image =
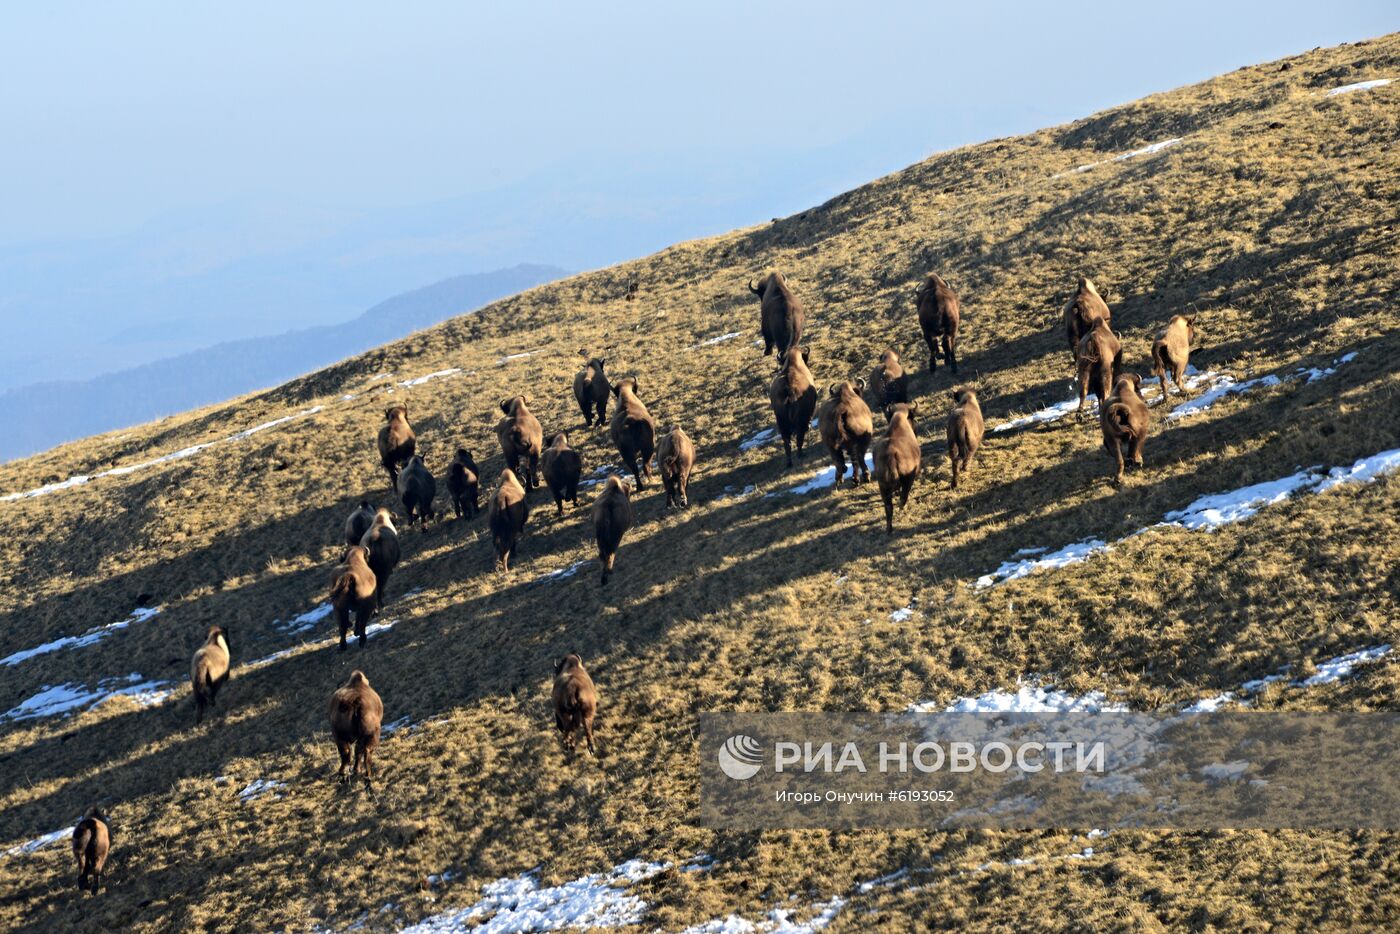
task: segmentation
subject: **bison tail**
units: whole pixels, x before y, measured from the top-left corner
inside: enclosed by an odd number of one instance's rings
[[[355,584],[353,578],[350,574],[343,574],[336,579],[333,584],[331,594],[331,601],[333,604],[346,599],[351,595]]]
[[[1127,407],[1121,403],[1115,403],[1107,407],[1107,415],[1117,426],[1119,430],[1127,434],[1132,434],[1130,419],[1130,415]]]

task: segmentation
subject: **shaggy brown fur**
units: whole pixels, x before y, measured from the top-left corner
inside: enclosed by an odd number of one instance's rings
[[[651,462],[654,452],[656,427],[655,422],[637,395],[638,383],[634,377],[625,377],[611,387],[617,399],[610,427],[610,436],[627,468],[632,473],[639,490],[645,489],[645,478],[651,478]]]
[[[458,449],[455,456],[448,469],[447,485],[457,519],[475,517],[479,511],[479,468],[468,449]]]
[[[202,722],[206,707],[215,707],[216,695],[228,678],[230,666],[230,649],[227,630],[217,625],[209,628],[205,643],[196,650],[191,660],[191,681],[196,710],[196,724]]]
[[[564,745],[571,755],[576,751],[577,732],[582,729],[589,753],[596,755],[593,738],[593,725],[597,702],[595,686],[577,654],[569,654],[556,663],[552,699],[557,727],[561,733]]]
[[[582,470],[582,459],[580,454],[569,446],[566,435],[562,431],[554,436],[549,447],[542,454],[542,469],[546,484],[555,501],[559,516],[563,516],[565,500],[576,507],[577,501],[577,491]]]
[[[903,368],[898,354],[892,349],[887,349],[882,355],[879,362],[872,371],[867,387],[868,394],[872,407],[884,411],[895,404],[908,403],[908,373]]]
[[[385,410],[387,424],[378,432],[378,448],[383,466],[389,473],[392,489],[397,490],[398,469],[412,457],[416,449],[416,439],[408,420],[408,413],[406,405],[396,403]]]
[[[874,442],[873,451],[874,473],[883,503],[888,534],[893,531],[894,495],[899,492],[899,508],[904,508],[922,465],[921,449],[914,430],[913,418],[918,406],[897,402],[886,412],[888,423],[886,434]]]
[[[828,450],[836,469],[834,489],[840,489],[845,474],[847,458],[851,463],[852,482],[856,484],[870,479],[870,471],[865,461],[866,453],[871,443],[873,431],[873,421],[870,409],[860,396],[865,384],[862,378],[854,382],[844,381],[829,387],[829,396],[818,411],[818,425],[821,439]]]
[[[771,355],[776,347],[780,361],[785,358],[789,349],[800,344],[805,323],[805,312],[802,305],[792,292],[781,273],[774,272],[760,280],[758,284],[749,283],[749,290],[760,298],[761,332],[765,347],[764,356]]]
[[[1097,321],[1102,320],[1107,323],[1111,323],[1111,312],[1092,282],[1086,277],[1081,276],[1078,281],[1076,291],[1063,308],[1063,317],[1065,330],[1070,352],[1078,361],[1078,349],[1084,336],[1090,332]]]
[[[601,583],[606,585],[613,570],[616,554],[623,536],[632,527],[634,515],[626,483],[617,477],[611,475],[606,481],[602,491],[594,502],[592,517],[602,570]]]
[[[509,571],[510,560],[514,557],[519,539],[528,519],[529,508],[526,499],[526,491],[513,471],[506,469],[500,473],[498,486],[489,503],[488,520],[495,552],[501,571]]]
[[[80,891],[88,889],[95,895],[99,889],[110,847],[110,835],[105,816],[99,807],[91,807],[74,829],[72,837],[72,851],[78,866],[78,887]]]
[[[818,394],[809,367],[810,349],[793,347],[788,350],[779,373],[770,383],[769,397],[779,432],[783,440],[788,467],[793,466],[794,439],[798,458],[802,456],[805,440],[816,406]]]
[[[527,408],[527,401],[524,395],[501,401],[500,407],[505,416],[497,424],[497,435],[506,464],[528,488],[537,488],[539,484],[539,461],[543,446],[543,432],[540,422]],[[525,471],[521,470],[521,461],[525,462]]]
[[[1170,321],[1162,336],[1152,344],[1153,373],[1159,380],[1163,401],[1168,397],[1167,374],[1170,373],[1179,393],[1189,395],[1182,381],[1188,365],[1190,350],[1200,334],[1195,327],[1195,318],[1176,315]]]
[[[376,511],[373,523],[359,542],[368,552],[368,564],[375,577],[375,609],[382,609],[389,579],[401,557],[401,548],[396,528],[393,523],[393,514],[387,509],[382,507]]]
[[[596,409],[596,423],[599,427],[606,423],[606,407],[611,391],[611,387],[604,370],[605,360],[599,357],[590,357],[585,349],[580,349],[578,353],[587,359],[587,363],[575,376],[573,386],[574,396],[585,419],[585,427],[593,425]]]
[[[959,482],[959,473],[967,471],[982,441],[984,433],[984,421],[976,393],[971,389],[964,388],[952,391],[954,405],[949,416],[947,426],[948,456],[952,473],[951,487],[956,489]]]
[[[943,278],[935,273],[929,273],[916,294],[916,304],[920,327],[930,355],[929,367],[930,373],[936,372],[940,341],[942,353],[953,374],[957,374],[957,359],[956,355],[960,326],[960,302],[957,295]]]
[[[339,647],[343,652],[347,647],[347,633],[350,627],[350,616],[352,609],[355,613],[354,630],[361,650],[366,646],[365,626],[376,609],[377,580],[368,563],[369,551],[365,546],[351,546],[346,551],[339,566],[335,570],[331,578],[330,602],[334,610],[339,630]]]
[[[340,756],[339,782],[346,783],[363,768],[365,786],[372,791],[372,755],[379,742],[384,710],[382,700],[361,670],[352,671],[345,685],[333,692],[329,707],[330,730]],[[351,766],[351,752],[353,746],[354,760]],[[346,774],[347,766],[351,767],[350,776]]]
[[[1117,378],[1112,393],[1104,402],[1100,419],[1105,449],[1116,459],[1116,472],[1113,479],[1114,486],[1122,483],[1125,467],[1122,445],[1129,444],[1131,461],[1135,468],[1141,468],[1143,464],[1142,449],[1150,424],[1148,407],[1141,395],[1142,378],[1133,372]]]
[[[345,525],[345,542],[347,546],[359,544],[365,533],[373,522],[375,512],[367,500],[362,500],[357,508],[347,519]]]
[[[691,440],[680,427],[675,427],[662,437],[657,450],[658,466],[666,492],[668,509],[674,505],[684,508],[688,506],[688,484],[696,458],[695,448]]]
[[[417,520],[422,530],[426,530],[427,523],[435,517],[434,503],[436,492],[436,480],[426,466],[422,456],[414,455],[400,473],[397,483],[397,488],[402,502],[409,527]]]
[[[1121,374],[1123,354],[1120,339],[1111,331],[1107,318],[1100,318],[1080,341],[1077,361],[1079,398],[1076,413],[1081,418],[1087,391],[1091,392],[1099,402],[1100,408]]]

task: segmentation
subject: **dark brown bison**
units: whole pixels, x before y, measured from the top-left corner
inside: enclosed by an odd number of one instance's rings
[[[1170,373],[1179,393],[1190,395],[1182,383],[1188,364],[1190,351],[1199,334],[1195,326],[1195,318],[1176,315],[1170,321],[1162,336],[1153,343],[1151,350],[1153,365],[1153,373],[1159,380],[1163,401],[1168,397],[1167,374]]]
[[[1129,444],[1131,463],[1139,469],[1143,464],[1142,449],[1150,424],[1148,408],[1141,395],[1141,377],[1133,372],[1118,378],[1111,393],[1102,404],[1100,420],[1105,448],[1116,460],[1116,471],[1113,481],[1115,486],[1121,484],[1124,473],[1123,443]]]
[[[585,419],[585,426],[593,425],[596,410],[596,425],[601,426],[606,423],[606,408],[611,390],[604,368],[605,362],[603,358],[589,356],[586,350],[580,348],[579,353],[587,359],[587,364],[575,375],[573,387],[574,396]]]
[[[408,413],[406,405],[396,403],[385,410],[387,424],[378,432],[378,448],[383,466],[388,471],[393,489],[397,490],[398,471],[400,466],[408,462],[415,452],[416,446],[416,439],[408,420]]]
[[[99,889],[110,847],[110,835],[105,816],[99,807],[91,807],[75,827],[72,836],[72,851],[78,866],[78,887],[80,891],[89,890],[95,895]]]
[[[405,514],[410,528],[414,522],[418,521],[422,530],[426,530],[427,523],[435,517],[434,504],[436,493],[436,480],[426,466],[422,457],[416,453],[400,473],[397,483],[398,492],[405,510]]]
[[[375,609],[382,609],[389,579],[401,557],[401,547],[391,512],[384,507],[376,511],[373,523],[358,543],[368,551],[367,563],[375,578]]]
[[[1076,291],[1064,307],[1063,312],[1064,325],[1069,349],[1073,356],[1078,360],[1078,349],[1083,337],[1093,329],[1096,321],[1101,320],[1111,324],[1111,312],[1092,282],[1086,277],[1081,276],[1078,281]]]
[[[577,505],[577,491],[582,470],[582,459],[579,453],[569,446],[566,435],[561,432],[554,436],[549,447],[545,449],[542,458],[542,469],[546,485],[555,500],[559,516],[564,514],[563,502],[567,501],[572,505]]]
[[[373,522],[375,512],[367,500],[362,500],[357,508],[347,519],[345,525],[345,542],[347,546],[359,544],[364,534]]]
[[[984,432],[984,422],[976,392],[969,388],[963,388],[952,391],[954,405],[949,416],[947,426],[948,455],[952,474],[951,487],[956,489],[959,482],[959,473],[967,471],[982,441]]]
[[[657,449],[657,463],[666,492],[668,509],[674,505],[684,508],[688,506],[688,483],[694,466],[696,454],[692,441],[680,427],[674,427],[662,437]]]
[[[883,502],[888,534],[893,532],[894,494],[899,493],[899,509],[904,508],[922,465],[920,446],[914,430],[913,418],[918,406],[897,402],[886,411],[888,423],[886,434],[874,442],[873,449],[874,474]]]
[[[362,671],[354,670],[343,687],[336,689],[331,698],[329,708],[330,729],[340,757],[338,781],[345,784],[362,769],[366,788],[372,790],[372,755],[379,742],[384,710],[382,700]],[[354,752],[353,766],[351,760],[351,748]],[[350,775],[345,774],[350,766]]]
[[[844,381],[830,387],[828,399],[823,403],[818,413],[818,425],[821,438],[829,452],[835,467],[835,489],[841,488],[846,468],[846,460],[850,459],[853,484],[870,480],[870,472],[866,460],[866,453],[872,441],[873,423],[870,409],[861,397],[865,383],[862,378],[854,382]]]
[[[369,550],[362,546],[351,546],[346,551],[339,566],[334,571],[331,580],[330,602],[336,617],[339,633],[339,647],[343,652],[347,647],[347,633],[350,628],[351,611],[355,614],[354,629],[361,650],[366,646],[366,625],[376,608],[376,578],[368,563]]]
[[[651,478],[651,460],[654,454],[656,423],[638,396],[638,383],[634,377],[625,377],[611,387],[617,399],[610,427],[610,436],[627,468],[634,476],[638,489],[645,489],[645,478]]]
[[[929,366],[930,373],[935,372],[940,351],[940,341],[942,354],[953,374],[957,373],[957,347],[960,324],[960,303],[957,295],[943,278],[935,273],[929,273],[916,294],[916,304],[920,327],[930,355]]]
[[[515,553],[519,539],[527,522],[529,509],[526,499],[526,491],[513,471],[506,469],[501,472],[497,488],[489,503],[488,522],[496,555],[502,571],[509,571],[509,564]]]
[[[622,539],[633,523],[633,512],[629,494],[625,481],[611,475],[605,482],[603,488],[594,503],[592,517],[602,570],[601,583],[606,584],[613,570],[616,555]]]
[[[447,485],[457,519],[475,517],[479,511],[479,468],[468,449],[458,449],[448,469]]]
[[[781,273],[774,272],[760,280],[758,284],[749,283],[749,290],[760,298],[761,331],[765,347],[764,356],[771,355],[776,347],[779,360],[785,359],[789,349],[800,345],[805,322],[805,312],[800,302],[791,291]]]
[[[806,434],[809,429],[816,406],[818,394],[809,367],[810,349],[791,347],[783,360],[780,371],[770,384],[769,397],[779,432],[783,440],[788,468],[792,466],[794,442],[799,460],[803,452]]]
[[[1087,392],[1092,392],[1102,409],[1103,400],[1108,396],[1121,373],[1123,352],[1120,340],[1112,331],[1106,318],[1099,318],[1079,343],[1077,370],[1077,377],[1079,396],[1076,414],[1081,417]]]
[[[875,408],[884,411],[897,404],[908,403],[908,374],[901,365],[899,355],[892,349],[887,349],[882,355],[879,362],[873,370],[867,386],[867,390]]]
[[[571,755],[575,752],[578,732],[582,730],[589,753],[594,755],[593,726],[597,702],[595,686],[577,654],[568,654],[556,664],[552,698],[557,726],[561,734],[564,745]]]
[[[206,708],[215,706],[217,693],[228,678],[230,666],[230,649],[227,630],[217,625],[209,628],[205,642],[194,652],[191,663],[191,681],[196,710],[196,723],[201,723]]]
[[[500,407],[505,416],[497,424],[497,435],[507,467],[520,477],[525,487],[534,488],[539,486],[538,467],[543,445],[543,432],[540,422],[527,408],[525,396],[516,396],[502,401]],[[522,461],[525,466],[523,472],[521,468]]]

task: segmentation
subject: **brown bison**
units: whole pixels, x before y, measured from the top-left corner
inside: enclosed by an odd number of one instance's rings
[[[564,745],[571,755],[576,749],[578,731],[582,730],[590,754],[595,754],[593,739],[593,724],[597,703],[595,686],[577,654],[569,654],[556,663],[552,699],[557,727],[561,733]]]
[[[409,528],[418,520],[423,531],[435,515],[433,504],[436,494],[436,480],[426,467],[422,456],[415,454],[400,473],[397,483],[398,492],[404,507]]]
[[[606,408],[611,389],[604,367],[605,362],[603,358],[589,356],[586,350],[580,349],[578,353],[586,358],[587,362],[574,378],[573,390],[575,398],[585,419],[585,426],[593,426],[596,409],[596,425],[601,426],[606,423]]]
[[[91,807],[75,827],[72,836],[72,849],[78,868],[78,887],[80,891],[89,890],[95,895],[100,886],[110,846],[110,835],[105,816],[99,807]]]
[[[1170,321],[1162,336],[1152,344],[1153,373],[1159,380],[1163,401],[1168,397],[1167,375],[1169,372],[1180,393],[1189,395],[1182,381],[1188,365],[1190,351],[1199,334],[1195,326],[1195,318],[1176,315]]]
[[[346,551],[339,566],[334,571],[331,580],[330,602],[334,610],[339,630],[339,647],[343,652],[347,647],[347,633],[350,628],[350,616],[353,609],[355,614],[354,629],[361,650],[366,646],[366,625],[376,608],[376,578],[368,563],[369,550],[363,546],[351,546]]]
[[[866,460],[866,453],[872,440],[873,422],[870,409],[860,396],[866,383],[862,378],[854,382],[844,381],[829,388],[829,396],[818,411],[818,425],[821,438],[828,450],[835,466],[835,489],[841,488],[845,472],[847,458],[851,461],[852,482],[857,483],[871,479]]]
[[[359,544],[364,534],[368,530],[374,519],[375,512],[367,500],[362,500],[357,508],[347,519],[345,525],[345,542],[347,546]]]
[[[885,435],[873,443],[874,474],[883,501],[888,534],[893,532],[894,494],[899,493],[899,507],[903,510],[922,464],[920,445],[914,431],[913,418],[918,406],[897,402],[886,411],[888,425]]]
[[[338,749],[340,760],[338,782],[347,783],[363,768],[365,787],[372,790],[372,754],[379,742],[384,710],[382,700],[361,671],[355,670],[350,675],[346,683],[333,693],[329,707],[329,718],[332,737]],[[351,765],[352,746],[354,751],[354,761]],[[351,767],[350,776],[346,774],[347,766]]]
[[[501,401],[500,407],[505,416],[497,424],[497,435],[507,467],[515,473],[527,488],[537,488],[539,484],[538,469],[543,446],[543,432],[540,422],[527,408],[527,400],[523,395]],[[523,460],[526,469],[520,469]]]
[[[375,577],[375,609],[382,609],[389,579],[401,557],[401,547],[393,521],[393,514],[387,509],[381,508],[376,511],[373,523],[358,543],[368,551],[368,565]]]
[[[1087,392],[1092,392],[1101,407],[1121,374],[1123,353],[1120,340],[1110,329],[1107,318],[1099,318],[1079,343],[1077,368],[1079,397],[1076,414],[1081,417]]]
[[[908,403],[908,374],[901,365],[899,355],[892,349],[887,349],[882,355],[879,362],[873,370],[867,386],[875,407],[884,411],[897,404]]]
[[[622,539],[633,523],[633,512],[628,490],[624,481],[613,475],[606,479],[603,489],[594,502],[592,517],[602,570],[601,583],[606,585],[613,570],[615,558]]]
[[[1117,378],[1112,392],[1103,403],[1100,419],[1105,449],[1116,459],[1116,471],[1113,481],[1115,485],[1121,484],[1124,474],[1123,443],[1129,444],[1132,464],[1139,469],[1143,466],[1142,448],[1149,429],[1149,415],[1147,405],[1140,394],[1142,381],[1140,375],[1129,373]]]
[[[634,476],[638,489],[645,489],[644,477],[651,478],[651,462],[655,444],[655,422],[637,395],[638,383],[634,377],[625,377],[612,386],[612,391],[618,397],[610,427],[610,436],[626,466]]]
[[[542,470],[546,484],[556,503],[558,514],[562,516],[564,512],[563,504],[566,500],[572,505],[577,505],[577,491],[582,470],[582,459],[579,453],[570,447],[565,434],[561,432],[554,436],[549,447],[544,450],[542,458]]]
[[[227,630],[217,625],[209,628],[205,643],[196,650],[191,660],[191,681],[196,710],[196,724],[201,723],[206,707],[215,707],[216,695],[228,678],[230,666],[230,649]]]
[[[805,319],[805,312],[800,302],[791,291],[781,273],[774,272],[760,280],[758,284],[748,283],[749,290],[760,298],[761,331],[765,347],[764,356],[770,355],[776,349],[780,360],[785,359],[789,349],[800,345]]]
[[[673,505],[684,508],[688,506],[688,484],[696,457],[694,445],[691,440],[680,427],[675,427],[662,437],[657,449],[658,466],[666,492],[668,509]]]
[[[497,488],[489,503],[488,522],[496,555],[502,571],[509,571],[510,560],[514,557],[518,541],[527,522],[529,509],[524,488],[514,472],[507,468],[501,472]]]
[[[479,468],[468,449],[459,448],[448,468],[447,485],[457,519],[474,518],[479,511]]]
[[[1101,320],[1111,324],[1111,312],[1092,282],[1086,277],[1081,276],[1078,280],[1076,292],[1063,308],[1063,318],[1070,353],[1078,359],[1078,349],[1083,337],[1093,329],[1096,321]]]
[[[930,272],[916,293],[916,305],[920,327],[930,355],[929,366],[930,373],[936,372],[940,341],[942,354],[953,374],[957,373],[957,346],[960,323],[960,303],[957,295],[943,278],[935,273]]]
[[[974,389],[963,388],[952,391],[954,405],[949,416],[947,426],[948,456],[952,473],[951,487],[956,489],[959,482],[959,473],[967,471],[982,441],[984,432],[984,422],[978,399]]]
[[[380,429],[378,436],[378,448],[383,466],[389,473],[392,489],[397,490],[398,471],[400,466],[408,462],[415,452],[416,446],[416,439],[408,420],[408,410],[405,404],[395,404],[386,409],[386,425]]]
[[[816,405],[818,394],[809,367],[810,349],[793,347],[788,350],[779,373],[770,384],[769,395],[778,430],[783,439],[788,467],[793,466],[793,447],[794,439],[798,458],[802,456],[806,437]]]

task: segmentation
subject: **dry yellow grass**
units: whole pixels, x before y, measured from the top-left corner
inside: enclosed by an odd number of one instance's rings
[[[162,707],[117,699],[71,717],[7,723],[0,739],[0,848],[65,825],[91,802],[106,802],[114,831],[107,890],[95,901],[77,898],[66,843],[1,861],[0,926],[12,929],[232,930],[395,925],[472,901],[482,883],[540,866],[544,880],[568,880],[633,857],[680,860],[705,850],[718,860],[710,873],[667,872],[634,888],[654,907],[643,928],[675,929],[734,911],[755,918],[789,896],[853,895],[832,930],[986,927],[1249,929],[1400,924],[1394,833],[1113,833],[1085,860],[1070,832],[710,833],[694,826],[697,710],[884,710],[1006,687],[1032,672],[1151,708],[1225,690],[1244,680],[1396,638],[1400,520],[1394,479],[1291,501],[1214,534],[1157,529],[1084,563],[981,591],[968,585],[1022,548],[1122,537],[1203,495],[1400,446],[1399,85],[1329,98],[1327,88],[1400,73],[1400,35],[1241,70],[1060,127],[941,154],[801,214],[534,290],[267,392],[0,466],[3,492],[143,461],[318,405],[322,411],[176,461],[31,499],[2,503],[0,656],[125,617],[143,593],[165,606],[160,616],[91,646],[0,668],[0,711],[51,685],[128,674],[180,682],[209,624],[230,628],[235,667],[216,716],[196,729],[187,685]],[[1155,408],[1146,466],[1115,493],[1096,425],[1070,420],[988,437],[968,483],[951,493],[938,418],[922,419],[926,471],[888,538],[875,488],[767,498],[827,463],[815,444],[801,470],[783,473],[780,443],[739,451],[738,442],[771,424],[755,302],[743,283],[763,269],[782,269],[808,308],[812,369],[820,385],[866,373],[886,345],[902,352],[923,413],[945,412],[951,376],[929,377],[909,294],[924,271],[942,271],[963,297],[962,381],[976,384],[989,425],[1071,395],[1058,309],[1081,272],[1106,289],[1130,368],[1146,373],[1149,342],[1173,314],[1191,308],[1207,335],[1195,365],[1257,376],[1359,355],[1331,377],[1228,397],[1202,416],[1168,423]],[[594,558],[585,505],[557,520],[542,489],[513,574],[495,575],[484,519],[409,532],[384,618],[400,622],[359,654],[310,644],[253,671],[239,665],[332,632],[331,620],[296,638],[277,625],[321,602],[344,518],[362,496],[389,498],[373,444],[386,401],[408,399],[421,449],[436,472],[465,444],[491,479],[502,467],[492,431],[501,397],[524,392],[548,433],[566,427],[588,470],[617,461],[603,429],[583,430],[570,390],[580,345],[607,356],[611,374],[635,373],[658,424],[683,424],[699,451],[689,511],[666,513],[659,483],[636,499],[637,519],[606,590],[591,563],[572,577],[542,582],[544,573]],[[324,701],[354,666],[364,669],[384,698],[387,719],[429,724],[380,745],[378,798],[336,786]],[[552,661],[577,650],[599,686],[598,760],[565,761],[549,715]],[[1267,692],[1263,705],[1393,709],[1400,694],[1400,667],[1385,661],[1327,689]],[[903,884],[852,895],[854,884],[906,866],[919,870]],[[236,791],[255,778],[286,782],[281,794],[240,803]],[[1071,170],[1175,136],[1182,142],[1152,155]],[[463,373],[412,387],[396,382],[455,366]],[[433,887],[426,878],[449,868],[463,878]]]

